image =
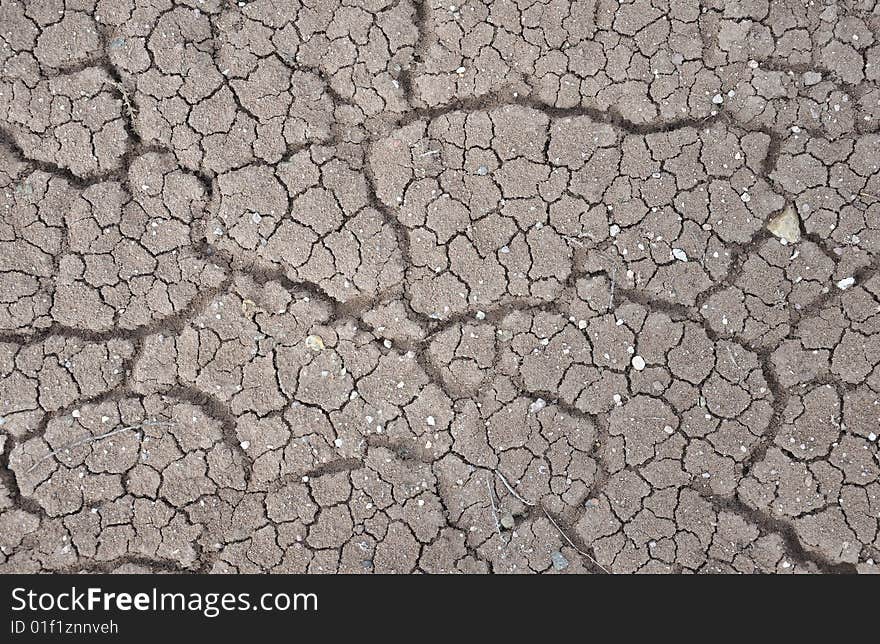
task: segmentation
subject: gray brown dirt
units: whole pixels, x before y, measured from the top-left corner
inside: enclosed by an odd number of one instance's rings
[[[0,572],[303,572],[794,573],[875,572],[880,549],[880,8],[874,0],[329,0],[296,2],[196,0],[0,0]]]

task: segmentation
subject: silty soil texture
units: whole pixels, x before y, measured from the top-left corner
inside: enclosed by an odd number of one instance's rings
[[[880,10],[873,0],[583,0],[307,0],[303,2],[189,0],[0,0],[0,572],[653,572],[871,572],[880,556],[880,134]]]

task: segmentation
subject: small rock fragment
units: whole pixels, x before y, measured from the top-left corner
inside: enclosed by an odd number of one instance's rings
[[[241,301],[241,309],[242,313],[245,317],[252,318],[255,313],[256,313],[257,307],[256,303],[252,300],[246,298]]]
[[[557,551],[551,554],[551,561],[554,569],[558,571],[565,570],[569,566],[569,562],[565,556],[561,552]]]
[[[796,243],[800,241],[800,221],[796,211],[792,204],[788,204],[781,213],[771,218],[766,226],[769,231],[784,243]]]
[[[822,79],[822,74],[814,71],[806,71],[802,76],[802,80],[805,86],[812,86],[818,84]]]
[[[836,283],[837,287],[842,290],[845,290],[850,287],[855,283],[855,278],[851,277],[846,278],[841,280]]]
[[[503,528],[508,530],[512,529],[515,525],[515,521],[513,517],[510,513],[505,513],[500,519],[500,523]]]
[[[311,350],[317,352],[324,350],[325,346],[322,338],[318,335],[313,334],[308,336],[305,340],[306,346]]]

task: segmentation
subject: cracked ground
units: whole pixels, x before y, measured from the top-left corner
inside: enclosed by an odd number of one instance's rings
[[[873,572],[880,555],[880,8],[873,0],[442,0],[307,0],[303,2],[188,0],[0,0],[0,572],[793,573]]]

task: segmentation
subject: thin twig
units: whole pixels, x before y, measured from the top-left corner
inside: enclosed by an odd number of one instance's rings
[[[613,574],[603,566],[593,557],[588,553],[578,548],[554,519],[550,514],[545,507],[541,506],[541,508],[547,518],[565,540],[576,552],[585,557],[607,574]]]
[[[610,280],[611,281],[609,302],[608,307],[609,310],[613,310],[614,293],[615,289],[616,268],[614,268],[611,273]]]
[[[493,491],[488,477],[486,480],[488,492],[492,510],[493,517],[496,525],[496,529],[500,537],[501,534],[501,526],[500,522],[498,518],[498,513],[493,494]]]
[[[62,452],[81,445],[104,439],[123,432],[142,429],[146,427],[159,426],[172,426],[173,422],[150,421],[146,421],[137,425],[126,426],[112,430],[100,435],[89,435],[66,444],[48,453],[33,463],[25,473],[29,473],[34,469],[42,462],[61,453]]]
[[[737,362],[733,353],[730,346],[729,345],[725,348],[727,348],[727,352],[731,360],[735,366],[736,366],[739,370],[740,366]]]
[[[703,245],[702,249],[700,262],[701,266],[705,269],[706,252],[706,247],[707,246]],[[690,235],[694,242],[696,248],[700,248],[701,245],[696,235],[693,230],[690,230]]]
[[[495,474],[499,477],[501,481],[511,494],[521,502],[527,506],[533,507],[537,504],[535,502],[531,502],[525,499],[515,491],[515,490],[500,471],[495,470]]]

